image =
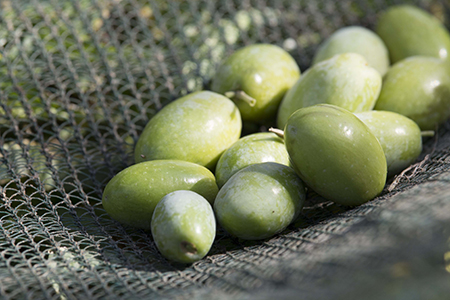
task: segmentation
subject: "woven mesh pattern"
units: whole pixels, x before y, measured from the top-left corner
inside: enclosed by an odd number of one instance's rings
[[[450,247],[447,243],[450,225],[450,122],[441,127],[436,139],[426,141],[423,155],[424,163],[404,177],[393,190],[360,207],[346,208],[311,195],[301,217],[283,233],[267,241],[245,242],[228,237],[220,228],[210,253],[206,258],[190,266],[172,265],[159,254],[149,232],[126,227],[108,217],[101,205],[102,191],[109,179],[133,162],[133,147],[148,120],[165,104],[192,91],[208,88],[210,79],[222,59],[242,46],[260,42],[276,44],[291,52],[303,71],[308,67],[319,43],[339,27],[356,24],[374,28],[378,12],[399,1],[307,1],[251,0],[236,1],[86,0],[10,1],[0,1],[0,294],[2,299],[156,299],[160,298],[271,299],[277,297],[315,299],[352,299],[361,296],[372,299],[443,299],[449,294]],[[450,7],[448,1],[409,1],[431,12],[449,25]]]

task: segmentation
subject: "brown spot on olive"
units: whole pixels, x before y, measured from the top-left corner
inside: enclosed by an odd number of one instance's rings
[[[182,241],[181,244],[181,249],[185,252],[193,254],[195,254],[197,253],[197,249],[194,244],[191,243],[186,241]]]

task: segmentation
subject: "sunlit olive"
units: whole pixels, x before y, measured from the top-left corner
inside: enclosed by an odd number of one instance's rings
[[[411,119],[417,123],[422,130],[433,130],[450,117],[450,70],[446,64],[439,59],[431,57],[419,56],[413,56],[400,61],[392,66],[383,79],[383,84],[380,95],[375,106],[375,110],[392,111],[403,115]]]
[[[360,54],[366,59],[369,65],[375,69],[382,75],[386,73],[389,67],[389,54],[385,44],[379,36],[369,29],[359,26],[350,26],[339,29],[335,32],[321,44],[314,57],[313,64],[330,58],[337,54],[352,52]]]
[[[212,85],[211,89],[216,92],[227,95],[234,100],[240,111],[244,121],[249,121],[260,123],[270,119],[275,118],[277,109],[282,98],[288,89],[296,82],[300,75],[300,70],[296,62],[289,53],[277,46],[268,44],[255,44],[240,49],[229,56],[219,68],[212,80]]]
[[[336,55],[329,59],[316,64],[304,73],[293,87],[287,92],[280,105],[278,113],[277,126],[282,130],[290,115],[300,108],[306,107],[322,103],[336,105],[352,112],[368,111],[372,109],[379,94],[381,87],[382,79],[380,73],[368,65],[363,56],[355,53],[346,53]]]
[[[293,165],[298,174],[309,187],[325,198],[344,205],[357,205],[367,202],[381,193],[386,182],[387,168],[384,152],[378,140],[366,125],[353,114],[344,109],[330,105],[317,105],[297,110],[289,119],[284,132],[285,143]]]
[[[160,111],[148,122],[135,147],[135,161],[140,162],[149,160],[166,159],[184,160],[196,163],[213,170],[221,154],[235,142],[239,139],[242,127],[242,122],[239,110],[231,100],[222,95],[208,91],[202,91],[193,93],[178,99],[169,104]]]
[[[393,112],[383,111],[371,111],[356,113],[354,114],[367,125],[371,131],[377,138],[383,148],[386,158],[389,177],[400,172],[414,162],[418,157],[422,150],[422,140],[421,131],[418,125],[412,120],[402,115]]]
[[[150,229],[152,214],[158,202],[167,194],[179,190],[191,190],[203,196],[212,204],[218,191],[214,175],[206,168],[194,163],[184,161],[166,160],[154,160],[133,165],[121,171],[109,181],[104,190],[102,198],[102,204],[107,213],[114,219],[126,225],[146,229]]]

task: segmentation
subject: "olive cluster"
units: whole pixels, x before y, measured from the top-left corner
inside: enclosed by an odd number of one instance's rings
[[[268,238],[282,231],[299,216],[306,199],[306,189],[310,189],[327,199],[339,204],[353,206],[369,201],[381,193],[387,180],[413,163],[422,152],[422,136],[433,134],[432,130],[450,117],[450,35],[439,21],[419,8],[402,5],[390,8],[381,15],[375,32],[359,26],[346,27],[335,32],[319,47],[311,67],[302,74],[294,59],[284,50],[274,45],[262,44],[251,45],[238,50],[224,61],[212,80],[211,91],[199,91],[180,98],[167,105],[148,122],[135,147],[135,164],[117,174],[106,186],[102,200],[105,210],[115,219],[127,225],[150,230],[160,252],[170,260],[185,263],[197,261],[207,254],[215,238],[216,221],[230,234],[239,238],[255,240]],[[243,123],[263,124],[275,118],[278,127],[265,132],[258,132],[242,136]]]

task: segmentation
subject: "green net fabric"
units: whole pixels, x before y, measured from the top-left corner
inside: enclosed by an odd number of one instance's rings
[[[101,204],[102,191],[109,179],[133,162],[133,147],[148,120],[165,104],[192,91],[208,88],[210,80],[222,59],[242,46],[261,42],[279,45],[292,54],[303,71],[308,67],[319,43],[337,29],[349,25],[361,25],[373,29],[380,11],[395,3],[412,3],[429,11],[450,26],[450,5],[449,1],[322,1],[243,0],[239,1],[83,0],[14,1],[2,0],[0,7],[0,299],[265,299],[448,299],[450,292],[450,121],[440,127],[437,136],[426,141],[420,165],[410,171],[376,199],[359,207],[348,208],[334,204],[311,194],[301,217],[281,234],[264,241],[246,242],[232,238],[220,229],[209,255],[199,262],[186,266],[171,264],[159,254],[149,232],[126,227],[108,217]]]

